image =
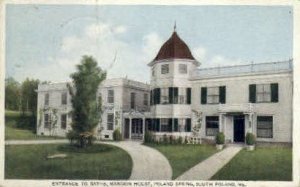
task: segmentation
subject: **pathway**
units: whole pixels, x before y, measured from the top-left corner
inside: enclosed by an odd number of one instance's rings
[[[121,148],[128,152],[131,157],[133,162],[133,166],[130,178],[130,180],[171,180],[172,174],[172,170],[170,165],[167,159],[158,151],[154,149],[147,146],[141,145],[141,142],[133,141],[109,142],[101,142],[97,141],[97,143],[110,144]],[[64,143],[68,143],[68,140],[64,139],[58,140],[9,140],[5,141],[5,145],[17,145],[38,144],[49,144]]]
[[[203,161],[193,167],[184,173],[175,180],[208,180],[216,173],[234,157],[242,148],[242,146],[234,145],[235,146],[230,146],[215,154]]]
[[[104,143],[114,145],[119,147],[125,150],[129,153],[132,158],[133,162],[133,167],[131,175],[129,179],[132,180],[171,180],[172,174],[172,169],[167,159],[158,151],[154,149],[147,146],[141,145],[141,142],[131,141],[123,141],[121,142],[101,142]]]

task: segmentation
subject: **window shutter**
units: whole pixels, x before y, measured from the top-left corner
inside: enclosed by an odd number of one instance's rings
[[[178,118],[174,118],[174,130],[172,131],[178,132]]]
[[[169,118],[168,121],[168,132],[172,132],[173,131],[172,126],[172,118]]]
[[[249,84],[249,102],[251,103],[255,103],[256,101],[256,85],[255,84],[251,84],[250,86]]]
[[[223,104],[227,103],[226,102],[226,87],[224,86],[220,86],[219,89],[219,102]]]
[[[186,131],[187,132],[191,132],[191,120],[192,119],[188,118],[186,120],[186,127],[185,125],[186,129],[185,127]]]
[[[191,104],[191,88],[187,88],[186,90],[187,100],[187,104]]]
[[[153,91],[151,89],[150,94],[150,105],[153,105]]]
[[[155,120],[156,132],[159,132],[160,130],[160,119],[158,118],[156,119]]]
[[[161,96],[160,88],[157,88],[157,104],[160,104],[160,100]]]
[[[271,85],[271,102],[278,102],[278,83],[274,83],[272,84]]]
[[[173,100],[174,92],[174,88],[173,87],[169,87],[169,104],[173,104],[174,98]]]
[[[207,102],[207,87],[202,87],[201,90],[201,104],[206,104]]]
[[[173,100],[174,104],[178,104],[178,87],[174,87],[173,90],[174,88],[173,93]]]

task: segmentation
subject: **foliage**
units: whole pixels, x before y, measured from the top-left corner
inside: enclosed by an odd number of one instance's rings
[[[80,147],[84,147],[92,142],[91,141],[95,128],[101,119],[101,102],[98,102],[97,98],[97,93],[99,84],[106,78],[106,72],[101,69],[93,58],[89,56],[83,56],[81,63],[77,65],[77,72],[70,75],[73,81],[73,85],[68,85],[69,91],[71,96],[72,108],[73,106],[72,115],[72,130],[79,135],[77,140],[76,140]]]
[[[118,127],[117,130],[116,128],[113,132],[113,140],[116,141],[121,141],[122,140],[122,136],[120,131]]]
[[[175,179],[183,173],[202,161],[206,159],[218,151],[212,146],[210,145],[201,145],[191,144],[185,145],[179,144],[175,145],[153,144],[148,144],[146,145],[156,149],[162,153],[168,160],[172,168],[172,175],[173,173],[172,179]]]
[[[155,140],[154,136],[152,132],[147,130],[145,133],[144,138],[144,143],[154,143],[155,141]]]
[[[14,78],[10,77],[6,79],[5,80],[5,109],[10,110],[19,110],[20,108],[21,91],[20,88],[21,87],[20,83],[15,80]]]
[[[8,140],[26,140],[45,139],[55,139],[60,138],[62,137],[46,136],[37,136],[32,129],[32,125],[30,124],[32,119],[30,115],[30,114],[25,113],[25,117],[24,117],[17,111],[5,111],[5,139]],[[18,124],[21,122],[23,124]]]
[[[224,144],[225,142],[225,136],[223,132],[218,132],[216,136],[216,144]]]
[[[83,149],[73,146],[64,146],[61,144],[50,144],[48,145],[9,145],[5,147],[5,170],[4,174],[6,179],[53,179],[100,180],[125,180],[129,178],[132,170],[132,160],[128,153],[122,149],[114,146],[102,144],[94,144]],[[63,159],[46,159],[46,157],[57,153],[68,155]]]
[[[249,131],[246,135],[246,144],[249,145],[254,145],[255,143],[255,135],[253,133],[249,133]]]
[[[21,87],[21,109],[23,114],[26,111],[30,111],[32,115],[33,118],[36,118],[37,106],[37,94],[36,90],[38,89],[39,80],[36,80],[27,78],[22,84]]]

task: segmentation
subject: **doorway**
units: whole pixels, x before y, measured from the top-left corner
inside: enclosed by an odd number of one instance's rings
[[[234,116],[234,142],[244,142],[245,140],[245,117],[244,115],[240,115],[238,116]]]

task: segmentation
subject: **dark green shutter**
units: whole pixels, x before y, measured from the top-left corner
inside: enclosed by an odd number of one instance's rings
[[[186,90],[187,100],[187,104],[191,104],[191,88],[187,88]]]
[[[178,104],[178,87],[174,87],[173,90],[173,98],[174,104]]]
[[[151,89],[150,94],[150,105],[153,105],[153,91]]]
[[[174,131],[177,132],[178,132],[178,118],[174,118]]]
[[[250,86],[249,84],[249,102],[251,103],[255,103],[256,101],[256,85],[255,84],[251,84]]]
[[[168,121],[168,132],[172,132],[172,118],[169,118]]]
[[[278,83],[272,83],[271,86],[271,102],[278,102]]]
[[[174,94],[174,90],[173,87],[169,87],[168,91],[169,89],[169,104],[173,104],[174,99],[173,98]]]
[[[186,120],[186,127],[185,125],[186,132],[191,132],[191,120],[192,119],[188,118]]]
[[[219,102],[223,104],[227,103],[226,102],[226,87],[224,86],[220,86],[219,89]]]
[[[160,119],[158,118],[159,119],[156,118],[155,120],[156,132],[160,132]]]
[[[201,90],[201,104],[206,104],[207,102],[207,87],[202,87]]]

